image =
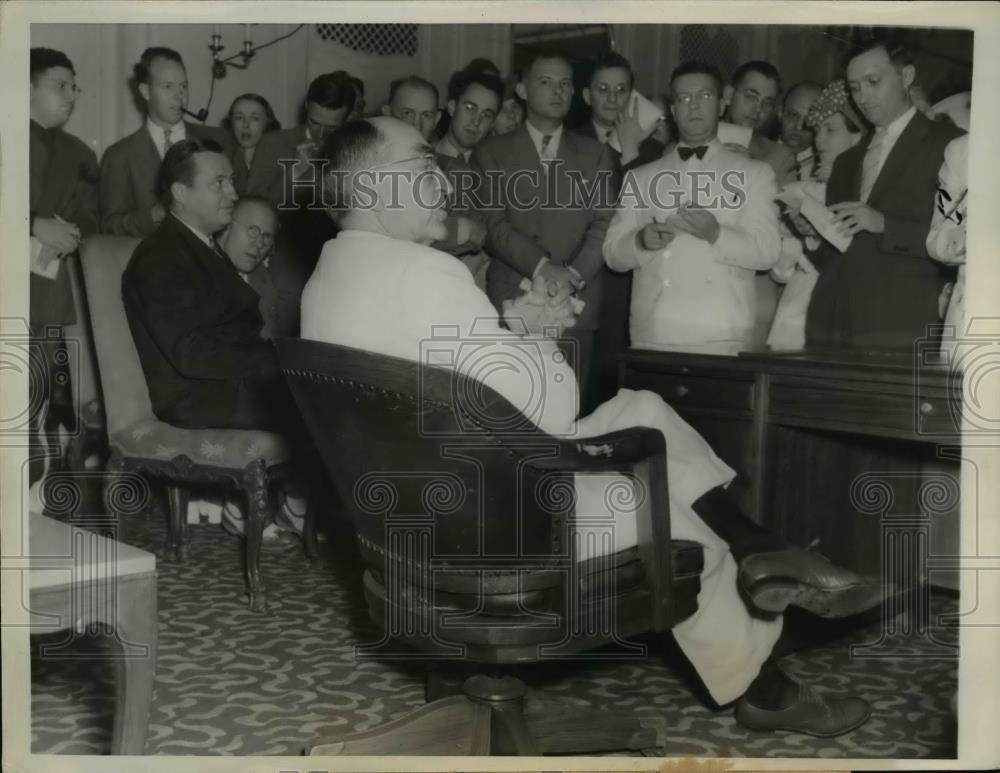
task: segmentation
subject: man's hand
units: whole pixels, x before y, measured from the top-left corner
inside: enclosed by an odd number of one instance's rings
[[[466,241],[473,249],[473,251],[478,251],[482,249],[486,239],[487,231],[485,225],[477,220],[469,218],[462,218],[468,221],[469,235]]]
[[[719,237],[720,226],[714,215],[706,210],[687,205],[682,207],[678,210],[679,220],[677,227],[686,232],[713,245]]]
[[[57,218],[45,218],[35,217],[32,235],[45,245],[50,247],[61,255],[68,255],[77,249],[80,239],[80,232],[77,226]]]
[[[575,314],[573,310],[570,288],[562,288],[554,294],[550,294],[550,286],[539,274],[533,281],[530,290],[514,300],[505,300],[502,305],[504,319],[512,330],[519,329],[522,321],[529,335],[542,335],[547,329],[556,328],[559,335],[565,329],[575,325]]]
[[[639,145],[650,135],[655,128],[655,124],[648,130],[643,130],[639,122],[637,101],[629,98],[616,119],[616,129],[622,150],[621,162],[626,165],[639,156]]]
[[[655,221],[647,225],[640,230],[637,237],[641,248],[650,251],[658,251],[667,247],[676,235],[677,229],[675,218],[671,217],[664,223]]]
[[[547,260],[538,271],[534,278],[534,282],[540,278],[545,281],[543,287],[547,288],[548,296],[553,296],[565,290],[569,295],[582,288],[584,283],[579,274],[566,266],[558,265]]]
[[[165,207],[161,203],[157,202],[151,209],[151,216],[154,224],[158,224],[164,220],[166,213]]]
[[[835,216],[835,223],[839,231],[847,236],[852,236],[860,231],[867,231],[871,233],[883,233],[885,224],[883,215],[863,202],[842,202],[829,207]]]

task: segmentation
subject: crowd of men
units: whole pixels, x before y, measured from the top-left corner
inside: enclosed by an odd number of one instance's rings
[[[909,348],[942,316],[943,265],[964,260],[963,154],[948,148],[965,133],[951,122],[932,120],[911,104],[916,72],[907,50],[889,38],[873,36],[849,53],[842,77],[830,84],[798,83],[785,91],[778,71],[766,62],[746,62],[727,81],[705,62],[683,62],[670,75],[667,113],[645,125],[633,97],[634,71],[626,58],[611,52],[594,60],[583,96],[591,119],[568,128],[574,85],[572,64],[558,55],[536,55],[508,85],[491,62],[477,59],[450,79],[444,104],[436,86],[415,74],[395,81],[378,116],[366,117],[364,83],[344,71],[322,74],[308,86],[300,126],[281,130],[266,99],[250,93],[235,100],[223,129],[185,122],[187,75],[179,54],[163,47],[145,50],[133,75],[148,112],[138,130],[108,148],[99,166],[91,150],[61,129],[79,93],[70,59],[52,49],[31,50],[31,234],[41,248],[64,258],[94,231],[143,238],[123,278],[122,295],[157,417],[177,426],[267,428],[290,432],[297,418],[268,336],[298,335],[412,359],[434,325],[454,324],[463,330],[492,315],[497,339],[525,335],[562,351],[566,358],[538,356],[550,396],[534,409],[523,376],[498,369],[484,379],[550,434],[592,435],[633,425],[658,426],[668,439],[672,533],[699,540],[708,550],[698,613],[673,633],[718,704],[737,700],[737,718],[747,726],[834,735],[859,726],[871,712],[864,700],[817,696],[785,675],[770,655],[789,604],[832,617],[853,614],[878,603],[885,589],[753,525],[723,490],[734,474],[670,408],[650,393],[615,390],[614,357],[626,347],[734,353],[753,344]],[[75,313],[65,274],[32,273],[32,324],[69,324]],[[830,207],[834,220],[826,231],[777,196],[793,186]],[[947,152],[950,163],[948,203],[938,193],[938,176]],[[549,325],[562,331],[555,344],[542,334]]]

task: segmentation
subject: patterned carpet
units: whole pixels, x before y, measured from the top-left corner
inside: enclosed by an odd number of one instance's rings
[[[310,569],[296,540],[265,545],[262,567],[273,607],[267,616],[248,612],[242,590],[239,542],[217,526],[203,525],[189,529],[189,558],[183,565],[159,560],[160,651],[146,755],[294,755],[319,738],[369,729],[424,704],[424,672],[419,663],[403,664],[356,659],[354,645],[379,641],[360,594],[360,569],[351,536],[341,526],[324,545],[324,566]],[[781,662],[793,676],[824,691],[858,694],[873,704],[873,716],[862,728],[838,738],[820,740],[797,734],[753,732],[734,724],[731,709],[713,710],[698,698],[671,651],[652,642],[649,657],[631,662],[588,661],[526,669],[521,676],[531,687],[580,705],[662,718],[666,742],[659,754],[749,757],[841,757],[954,758],[957,727],[950,706],[957,684],[957,658],[939,656],[926,639],[888,642],[883,659],[851,657],[850,646],[878,639],[879,622],[845,632],[817,628],[815,622],[793,617],[786,626],[814,642],[785,656]],[[114,697],[114,674],[110,662],[99,657],[106,645],[98,637],[77,642],[82,660],[41,660],[36,648],[50,639],[32,637],[32,748],[35,753],[108,754]],[[123,523],[122,540],[154,552],[163,544],[165,529],[160,519],[138,516]],[[931,599],[932,622],[959,609],[955,596],[936,592]],[[934,627],[934,637],[953,646],[958,641],[955,629]]]

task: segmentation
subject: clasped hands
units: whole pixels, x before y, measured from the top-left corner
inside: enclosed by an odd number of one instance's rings
[[[653,251],[663,249],[669,245],[678,233],[686,233],[714,245],[720,235],[720,223],[710,211],[685,203],[675,213],[668,216],[663,222],[653,221],[640,230],[638,238],[643,249]]]
[[[53,250],[60,257],[64,257],[74,252],[80,244],[81,234],[79,227],[62,219],[57,215],[51,218],[36,217],[33,224],[32,235],[45,245]]]
[[[540,271],[531,282],[530,289],[516,299],[504,301],[502,305],[503,318],[511,330],[518,331],[523,327],[527,334],[539,336],[554,328],[557,336],[565,329],[575,325],[576,313],[574,306],[573,289],[571,285],[551,283]]]

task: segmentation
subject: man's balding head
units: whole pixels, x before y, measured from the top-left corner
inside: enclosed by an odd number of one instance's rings
[[[429,243],[444,238],[445,197],[441,192],[443,178],[434,161],[434,151],[416,128],[396,118],[382,116],[348,122],[325,139],[322,156],[328,164],[326,199],[341,220],[350,220],[350,227],[386,234],[394,238],[423,243]]]
[[[812,141],[812,133],[805,124],[805,118],[811,106],[815,102],[822,90],[820,84],[810,81],[802,81],[789,89],[783,101],[780,128],[780,135],[783,143],[796,153],[800,152],[810,146]]]

